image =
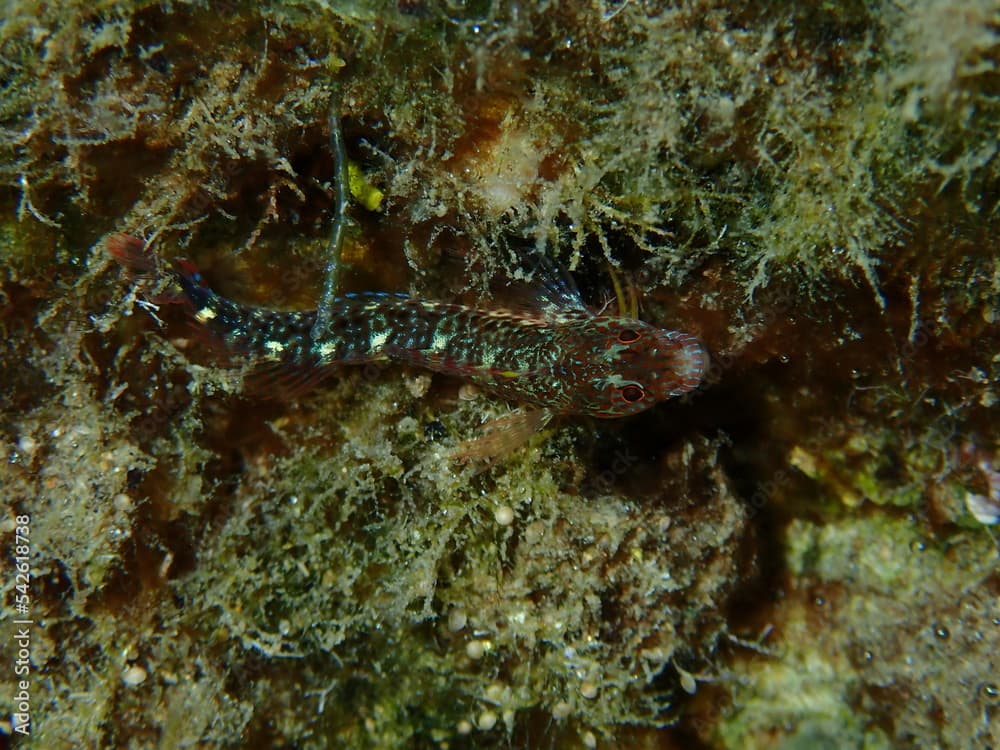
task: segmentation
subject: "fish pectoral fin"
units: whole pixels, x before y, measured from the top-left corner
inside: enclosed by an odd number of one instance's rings
[[[496,459],[513,451],[522,446],[551,420],[553,412],[546,408],[519,408],[510,414],[490,421],[481,427],[479,437],[460,443],[457,451],[451,454],[450,458],[463,461],[476,459],[481,460]]]

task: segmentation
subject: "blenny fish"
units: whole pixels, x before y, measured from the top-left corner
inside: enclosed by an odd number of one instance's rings
[[[527,406],[472,443],[462,455],[497,455],[516,448],[555,415],[588,415],[601,418],[625,417],[647,409],[658,402],[690,392],[700,385],[708,364],[707,352],[694,336],[680,331],[657,328],[636,319],[593,313],[586,308],[571,281],[543,268],[530,300],[507,309],[486,309],[381,292],[325,294],[317,311],[279,311],[245,306],[211,291],[192,264],[182,261],[170,273],[193,318],[223,341],[227,349],[253,360],[297,373],[301,383],[319,380],[334,367],[379,362],[397,362],[464,379],[495,395]],[[137,238],[118,233],[107,242],[110,255],[135,275],[149,275],[158,264]],[[337,214],[334,221],[335,253],[339,251],[341,215]],[[339,206],[345,203],[341,184]]]

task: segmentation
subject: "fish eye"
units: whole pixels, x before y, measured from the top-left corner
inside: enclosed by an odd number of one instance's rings
[[[633,384],[629,384],[620,389],[622,398],[628,403],[635,403],[642,399],[645,395],[643,388]]]
[[[626,344],[632,343],[639,339],[639,333],[631,329],[625,329],[620,331],[617,339],[619,343]]]

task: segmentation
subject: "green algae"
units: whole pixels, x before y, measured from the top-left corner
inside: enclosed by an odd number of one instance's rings
[[[482,731],[492,713],[509,732],[516,719],[534,711],[558,714],[561,722],[606,730],[626,717],[633,721],[654,721],[666,706],[643,690],[675,657],[712,645],[720,629],[717,608],[729,587],[744,514],[721,486],[696,513],[670,511],[671,495],[643,510],[623,497],[597,496],[582,506],[544,466],[560,467],[573,460],[549,449],[531,448],[496,476],[478,475],[475,466],[457,470],[443,459],[444,448],[413,428],[428,419],[419,397],[402,398],[395,386],[347,382],[337,390],[359,389],[358,401],[340,412],[335,423],[318,416],[311,438],[337,441],[339,449],[304,450],[246,473],[242,505],[230,518],[227,533],[214,539],[203,552],[210,559],[240,558],[241,565],[223,575],[190,575],[181,589],[194,601],[222,603],[219,612],[211,603],[201,616],[213,624],[218,645],[239,654],[246,648],[309,665],[337,660],[336,679],[299,686],[340,708],[321,722],[352,746],[383,747],[414,735],[456,736],[464,724]],[[689,470],[713,472],[709,446],[691,447],[700,454]],[[710,577],[693,577],[692,557],[716,568]],[[498,503],[510,503],[514,519],[508,526],[496,520]],[[603,612],[610,607],[619,613],[615,632],[605,631]],[[245,539],[263,534],[275,543],[247,551]],[[712,517],[712,536],[691,525]],[[479,412],[467,406],[465,420]],[[300,731],[312,725],[306,713]],[[340,392],[330,402],[344,403]]]
[[[958,534],[944,544],[935,544],[920,530],[906,520],[893,520],[877,516],[871,519],[848,520],[819,526],[802,522],[792,523],[787,530],[788,570],[797,578],[812,577],[825,582],[837,581],[849,584],[858,584],[861,590],[888,596],[895,594],[900,601],[917,601],[940,588],[946,591],[962,591],[979,582],[993,571],[995,550],[988,536],[967,532]]]
[[[294,3],[219,13],[201,3],[14,3],[0,26],[0,175],[6,183],[0,245],[4,334],[3,485],[12,508],[33,515],[39,629],[32,649],[38,747],[219,745],[325,747],[624,746],[697,736],[710,747],[966,747],[995,733],[996,539],[968,514],[964,496],[983,487],[972,453],[996,464],[997,313],[997,17],[988,1],[736,6],[720,2],[539,7]],[[190,254],[224,292],[258,305],[312,305],[322,264],[331,167],[324,122],[337,100],[352,158],[385,196],[377,213],[356,210],[348,249],[358,285],[449,297],[514,268],[525,244],[562,255],[595,301],[606,292],[605,258],[646,295],[643,309],[655,323],[698,330],[717,360],[710,390],[627,425],[567,420],[494,467],[456,466],[447,454],[503,408],[416,373],[349,372],[297,404],[259,397],[192,339],[166,304],[151,319],[109,266],[101,237],[122,230],[145,234],[164,255]],[[744,608],[776,625],[767,659],[742,653]],[[725,709],[703,723],[696,709],[714,695]]]
[[[919,747],[988,745],[997,735],[988,715],[991,709],[982,689],[998,666],[990,642],[999,626],[997,606],[982,599],[996,573],[996,544],[985,535],[961,532],[946,541],[935,540],[906,519],[890,519],[876,515],[820,524],[796,520],[787,528],[787,568],[794,582],[779,635],[769,655],[738,666],[731,712],[718,728],[725,747],[772,747],[774,729],[781,727],[782,747],[798,747],[809,741],[832,746],[874,748],[905,746]],[[887,691],[911,695],[913,701],[886,712],[877,708]]]

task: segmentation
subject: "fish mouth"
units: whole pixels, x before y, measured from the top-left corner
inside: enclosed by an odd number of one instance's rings
[[[699,340],[693,336],[680,332],[671,332],[670,343],[673,353],[670,363],[670,369],[674,382],[671,395],[676,396],[688,393],[698,388],[704,379],[710,363],[708,352]]]

